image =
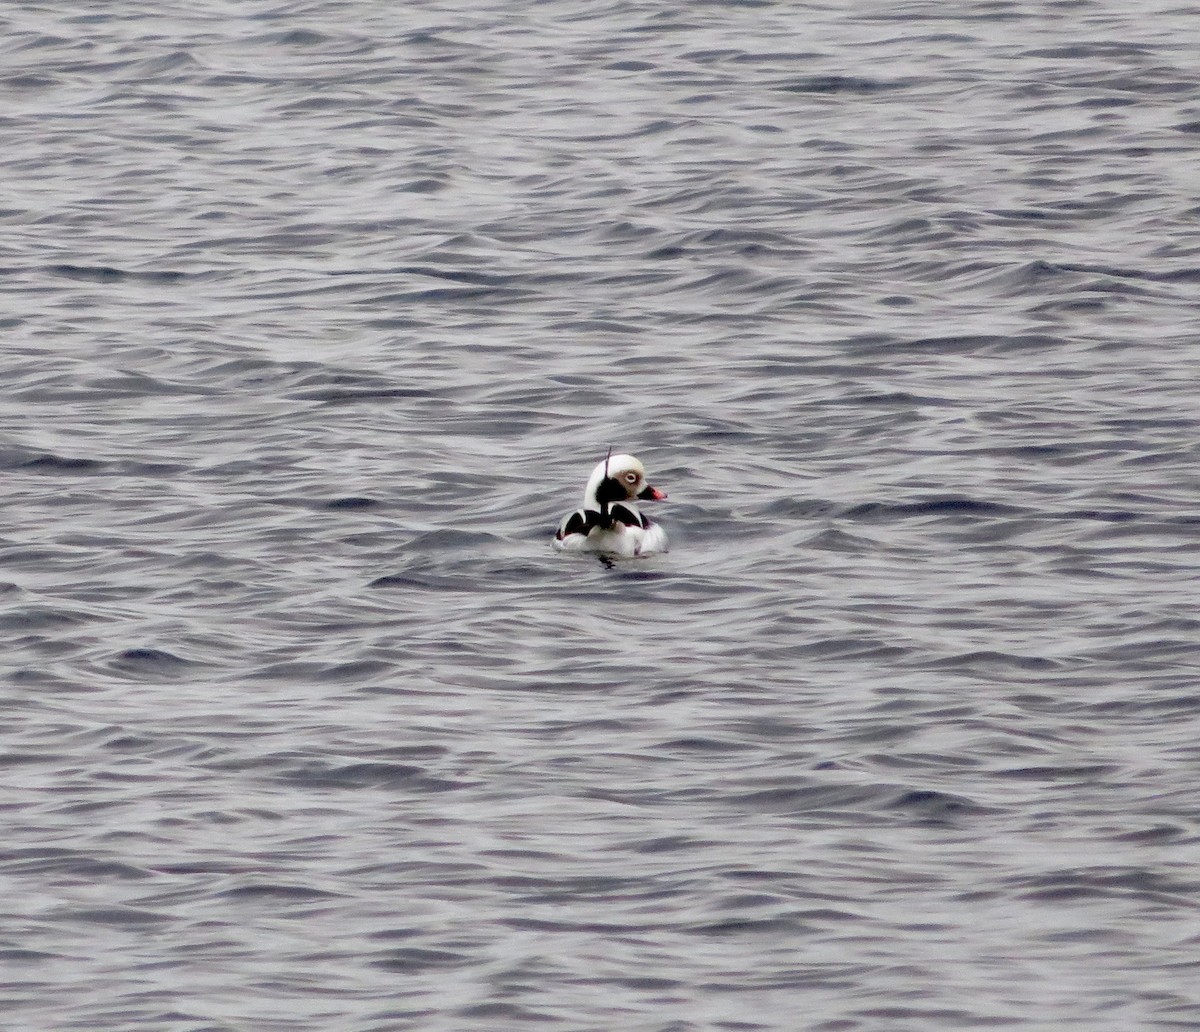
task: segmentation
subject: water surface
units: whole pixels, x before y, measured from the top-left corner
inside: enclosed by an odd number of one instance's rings
[[[1102,1032],[1200,1027],[1197,813],[1197,339],[1200,8],[1163,3],[691,3],[220,2],[130,3],[9,3],[1,16],[2,257],[0,623],[6,702],[1,1006],[13,1028],[173,1032],[472,1030],[950,1032],[973,1028]],[[669,556],[615,567],[552,554],[548,538],[607,445],[638,454],[671,500],[654,510],[673,537]]]

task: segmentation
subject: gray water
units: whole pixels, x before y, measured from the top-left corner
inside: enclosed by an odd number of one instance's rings
[[[0,1023],[6,1030],[202,1032],[544,1029],[548,1032],[1111,1030],[1200,1028],[1198,444],[1200,7],[1172,1],[731,3],[268,1],[12,3],[0,10],[0,414],[0,659],[5,669],[0,852]],[[653,508],[673,539],[669,556],[615,566],[552,553],[549,537],[608,445],[637,454],[672,499]]]

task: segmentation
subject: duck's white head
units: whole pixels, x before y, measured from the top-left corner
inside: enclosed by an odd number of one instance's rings
[[[619,502],[634,502],[638,500],[666,500],[667,494],[647,483],[643,465],[636,457],[626,454],[609,456],[598,464],[592,472],[585,492],[584,503],[586,508],[603,511],[600,507]]]

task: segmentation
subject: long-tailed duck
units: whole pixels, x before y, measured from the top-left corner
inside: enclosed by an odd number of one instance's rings
[[[646,483],[644,467],[638,459],[628,454],[610,455],[592,470],[585,492],[583,507],[564,518],[555,536],[555,547],[560,550],[592,552],[607,556],[628,558],[668,551],[667,535],[661,526],[652,522],[639,511],[638,501],[665,500],[666,493]]]

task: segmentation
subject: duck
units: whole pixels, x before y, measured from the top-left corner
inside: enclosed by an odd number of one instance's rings
[[[559,551],[590,552],[605,557],[632,558],[666,552],[668,548],[667,534],[661,525],[653,522],[640,512],[638,501],[666,501],[668,494],[647,483],[644,465],[635,457],[628,454],[611,455],[611,451],[593,470],[584,493],[583,506],[563,519],[555,535],[554,545]]]

